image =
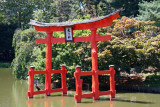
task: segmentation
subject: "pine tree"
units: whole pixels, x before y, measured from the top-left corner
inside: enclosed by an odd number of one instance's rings
[[[139,11],[139,15],[137,17],[138,20],[146,20],[144,21],[149,20],[157,22],[155,24],[158,26],[160,26],[160,1],[159,0],[155,0],[153,1],[149,1],[151,2],[144,1],[140,3],[139,4],[139,8],[140,6]]]

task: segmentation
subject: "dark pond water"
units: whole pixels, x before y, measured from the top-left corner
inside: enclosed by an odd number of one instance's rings
[[[28,99],[28,96],[27,98],[26,93],[28,89],[28,82],[24,80],[16,80],[12,74],[11,71],[11,69],[2,69],[1,67],[0,72],[0,107],[160,107],[160,94],[132,93],[117,93],[116,96],[116,101],[109,101],[109,96],[104,96],[100,97],[100,100],[96,101],[91,100],[93,99],[82,99],[82,103],[75,103],[74,97],[72,96],[76,93],[72,91],[67,92],[69,96],[62,96],[61,93],[51,94],[51,96],[47,97],[44,95],[37,95],[32,99]]]

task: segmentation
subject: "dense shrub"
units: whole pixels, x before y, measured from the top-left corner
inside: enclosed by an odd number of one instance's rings
[[[131,38],[140,36],[147,37],[152,37],[158,35],[160,33],[159,30],[160,32],[160,27],[158,27],[154,25],[157,22],[148,20],[146,21],[139,21],[134,18],[129,18],[125,16],[124,16],[120,19],[114,20],[112,26],[107,27],[107,29],[106,30],[116,36],[125,37],[133,37]]]
[[[27,75],[28,71],[27,73],[29,67],[31,63],[36,62],[37,55],[39,54],[41,49],[43,49],[41,45],[37,45],[36,42],[36,38],[40,38],[45,36],[45,34],[41,32],[38,32],[33,29],[30,29],[22,31],[20,30],[16,30],[14,35],[13,38],[13,42],[12,44],[15,50],[15,57],[13,61],[12,60],[12,65],[13,71],[16,77],[16,78],[21,79],[26,79]]]
[[[144,82],[144,86],[149,87],[156,87],[160,88],[160,83],[159,85],[160,81],[160,75],[149,75],[151,76],[147,76]]]
[[[152,71],[154,72],[158,72],[160,69],[159,65],[160,63],[160,52],[159,48],[160,44],[159,43],[160,39],[157,35],[157,37],[148,38],[138,37],[134,39],[135,38],[129,38],[121,39],[117,37],[112,36],[112,40],[108,42],[99,42],[98,44],[100,48],[101,46],[101,50],[99,53],[99,62],[100,66],[98,66],[102,69],[107,66],[111,64],[117,65],[116,66],[117,71],[124,71],[129,72],[130,70],[130,68],[135,68],[137,72],[145,72],[145,68],[146,69],[149,67],[156,68]],[[105,47],[104,45],[105,43]]]

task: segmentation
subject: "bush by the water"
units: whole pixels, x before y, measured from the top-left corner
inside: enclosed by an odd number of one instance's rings
[[[151,76],[147,76],[144,82],[144,86],[149,87],[151,87],[160,88],[160,75],[149,75]]]
[[[0,62],[0,68],[9,68],[11,64],[6,62]]]

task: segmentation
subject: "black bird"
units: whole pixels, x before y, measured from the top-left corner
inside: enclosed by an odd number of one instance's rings
[[[35,86],[38,91],[41,90],[37,85],[36,83],[36,86]]]

